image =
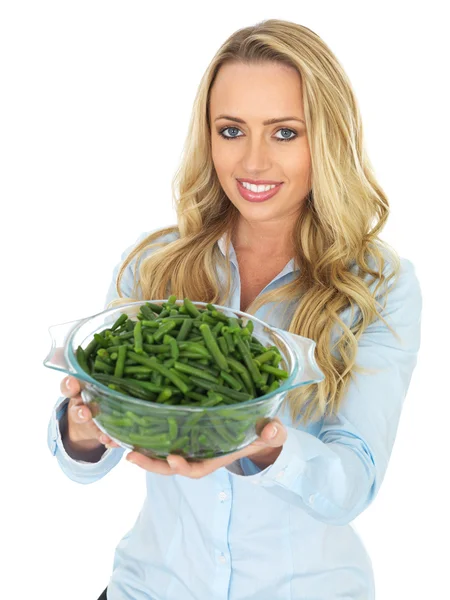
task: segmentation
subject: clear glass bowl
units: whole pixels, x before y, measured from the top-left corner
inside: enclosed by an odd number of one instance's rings
[[[90,409],[97,427],[125,449],[135,450],[153,458],[164,458],[171,454],[178,454],[190,460],[218,457],[238,451],[256,440],[264,427],[277,413],[288,391],[296,387],[321,381],[325,377],[315,362],[314,351],[316,345],[314,341],[268,325],[252,315],[214,304],[215,309],[230,317],[241,319],[243,327],[250,319],[254,326],[252,335],[265,346],[276,346],[282,357],[279,367],[287,371],[289,375],[275,391],[251,400],[231,404],[207,407],[164,404],[136,398],[119,392],[104,385],[85,372],[77,362],[76,353],[78,346],[85,348],[96,334],[110,327],[123,312],[135,321],[142,305],[148,301],[131,303],[107,310],[84,319],[50,327],[49,331],[52,338],[52,349],[44,362],[45,366],[71,375],[80,380],[82,389],[81,396]],[[194,306],[201,309],[206,307],[206,303],[193,301]],[[168,301],[164,299],[150,302],[160,305]],[[178,299],[174,304],[179,305],[184,302]]]

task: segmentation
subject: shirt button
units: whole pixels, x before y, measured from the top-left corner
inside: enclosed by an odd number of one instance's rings
[[[226,558],[222,553],[219,557],[219,561],[223,564],[226,563]]]
[[[223,502],[227,497],[227,494],[225,492],[221,492],[219,495],[219,499]]]
[[[308,501],[310,505],[313,505],[314,503],[315,497],[314,495],[310,495],[309,499]]]
[[[284,477],[285,471],[283,470],[281,470],[276,476],[275,478],[278,480],[282,479]]]

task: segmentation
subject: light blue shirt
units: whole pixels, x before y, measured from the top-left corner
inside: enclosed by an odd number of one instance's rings
[[[287,411],[278,414],[289,435],[275,463],[262,471],[248,458],[243,458],[200,479],[191,479],[180,475],[164,476],[146,472],[147,496],[135,525],[117,545],[107,600],[334,600],[371,600],[376,596],[371,562],[360,539],[350,524],[374,499],[384,478],[396,434],[402,407],[416,362],[420,341],[421,291],[413,266],[408,260],[402,258],[400,278],[390,293],[383,315],[403,340],[400,344],[380,320],[369,326],[359,340],[357,364],[377,370],[375,374],[355,376],[348,389],[339,414],[307,426],[294,428]],[[48,445],[63,472],[74,481],[86,484],[102,479],[122,458],[124,450],[119,448],[107,449],[97,464],[73,460],[63,447],[58,423],[69,401],[61,397],[57,402],[48,426]],[[240,278],[235,252],[231,246],[230,255],[233,283],[228,306],[240,310]],[[279,287],[297,276],[293,258],[262,292]],[[124,296],[131,297],[135,259],[127,268],[121,284]],[[272,325],[283,328],[278,316],[283,310],[272,310],[270,321],[265,318],[269,309],[268,304],[254,315]],[[114,283],[121,263],[115,267],[105,306],[117,296]],[[179,235],[175,233],[160,239],[166,242],[174,241]],[[340,316],[349,325],[351,315],[345,310]],[[123,261],[135,244],[122,253]],[[218,246],[225,255],[223,237]]]

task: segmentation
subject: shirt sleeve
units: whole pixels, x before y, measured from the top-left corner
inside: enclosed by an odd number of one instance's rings
[[[321,521],[336,525],[348,524],[367,508],[377,494],[385,475],[396,435],[402,407],[417,360],[420,343],[420,324],[422,305],[421,289],[411,262],[401,258],[400,273],[396,283],[390,288],[386,305],[382,312],[383,317],[399,336],[399,341],[379,318],[366,329],[359,339],[356,363],[372,372],[354,374],[339,412],[335,415],[324,419],[317,435],[287,426],[288,437],[277,460],[262,471],[247,457],[240,460],[240,465],[230,464],[227,469],[236,476],[241,476],[286,501],[300,506],[313,517]]]
[[[115,466],[119,463],[125,451],[123,448],[116,448],[106,449],[98,462],[90,462],[73,459],[66,451],[62,443],[60,426],[62,418],[67,410],[68,398],[60,397],[54,406],[48,426],[47,442],[51,453],[55,456],[62,471],[72,480],[84,484],[92,483],[102,478]],[[105,299],[105,311],[111,301],[118,297],[116,286],[116,282],[119,271],[123,263],[131,251],[149,235],[155,232],[151,231],[140,235],[135,243],[127,248],[122,254],[120,262],[114,267],[110,286]],[[134,283],[135,271],[139,267],[135,257],[128,265],[121,279],[120,288],[124,297],[131,297]],[[169,234],[156,241],[168,243],[176,238],[178,234]],[[150,251],[144,255],[149,256]]]

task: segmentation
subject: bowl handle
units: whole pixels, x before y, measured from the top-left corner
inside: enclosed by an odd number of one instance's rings
[[[50,334],[52,342],[51,350],[43,362],[43,366],[50,368],[75,376],[79,379],[89,380],[84,378],[82,369],[76,371],[69,363],[66,356],[67,348],[66,342],[73,329],[83,321],[87,319],[82,319],[61,324],[50,326],[48,330]]]
[[[317,364],[314,353],[316,346],[316,342],[310,339],[278,328],[274,328],[279,335],[284,338],[286,342],[290,347],[297,358],[300,367],[297,372],[297,376],[292,382],[288,389],[291,389],[300,385],[305,385],[322,381],[326,377]]]

